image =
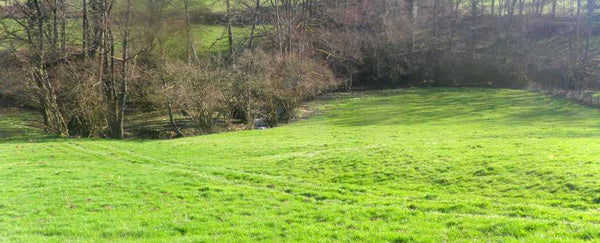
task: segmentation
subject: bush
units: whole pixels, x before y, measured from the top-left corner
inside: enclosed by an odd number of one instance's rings
[[[225,88],[228,84],[227,74],[219,68],[204,68],[200,66],[192,66],[179,62],[173,62],[165,65],[165,82],[173,87],[168,89],[168,94],[177,106],[184,111],[194,122],[199,130],[205,133],[213,132],[220,119],[227,118],[228,111],[224,93]]]
[[[106,122],[106,106],[103,99],[103,86],[99,84],[92,61],[81,61],[57,66],[53,68],[51,74],[53,80],[56,80],[56,90],[58,98],[59,108],[68,125],[69,135],[74,136],[94,137],[105,136]]]
[[[284,58],[280,57],[276,58],[276,67],[274,71],[271,75],[272,83],[270,87],[272,98],[276,103],[274,108],[279,110],[277,119],[289,122],[295,115],[294,111],[304,100],[313,98],[322,93],[331,89],[336,88],[339,84],[333,73],[326,64],[313,59],[294,56]]]
[[[234,87],[237,99],[246,112],[246,120],[252,120],[257,117],[263,118],[269,126],[274,126],[281,121],[288,122],[294,118],[295,110],[303,100],[313,98],[323,92],[337,87],[339,84],[333,73],[326,64],[313,59],[294,56],[269,55],[261,51],[247,51],[240,56],[233,67],[236,79]]]

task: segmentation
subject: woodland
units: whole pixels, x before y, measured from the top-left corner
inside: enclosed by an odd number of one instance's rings
[[[408,87],[484,87],[533,89],[595,105],[600,104],[600,97],[597,93],[600,68],[600,18],[597,1],[590,0],[251,0],[5,0],[0,3],[0,96],[3,106],[15,106],[38,110],[47,132],[61,136],[124,138],[129,137],[177,137],[231,130],[274,126],[294,120],[301,103],[331,92]]]

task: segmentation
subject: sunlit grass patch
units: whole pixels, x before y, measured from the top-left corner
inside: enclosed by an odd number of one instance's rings
[[[35,135],[22,135],[0,142],[0,239],[11,241],[295,241],[457,242],[547,242],[600,241],[600,172],[600,112],[594,109],[527,91],[496,89],[440,89],[411,89],[341,94],[307,104],[307,109],[318,111],[307,119],[275,129],[218,134],[174,140],[132,140],[120,141],[89,139],[21,139]],[[18,128],[30,115],[0,117],[0,128]]]

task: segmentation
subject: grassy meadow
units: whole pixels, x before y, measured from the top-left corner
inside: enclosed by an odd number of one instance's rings
[[[336,95],[306,104],[307,118],[275,129],[227,133],[173,140],[138,140],[62,139],[45,137],[30,121],[36,115],[5,110],[0,117],[0,241],[35,242],[93,241],[98,242],[244,242],[253,241],[286,242],[368,241],[375,242],[561,242],[600,241],[600,111],[532,92],[500,89],[448,89],[410,89]]]

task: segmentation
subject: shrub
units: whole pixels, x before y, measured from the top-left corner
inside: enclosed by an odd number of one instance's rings
[[[173,99],[179,108],[184,110],[187,115],[193,120],[199,130],[205,133],[213,132],[220,119],[227,117],[228,112],[224,93],[224,89],[228,84],[227,75],[219,68],[210,69],[200,66],[191,66],[178,62],[173,62],[166,65],[165,70],[165,78],[169,84],[173,85],[173,89],[169,89],[168,93]]]
[[[316,96],[327,90],[334,88],[339,84],[333,73],[326,64],[310,58],[291,55],[289,56],[269,55],[261,51],[247,51],[238,58],[235,66],[233,66],[236,80],[234,86],[237,99],[246,112],[246,119],[251,120],[257,116],[263,118],[270,126],[274,126],[281,121],[288,122],[295,117],[295,110],[302,101]]]

